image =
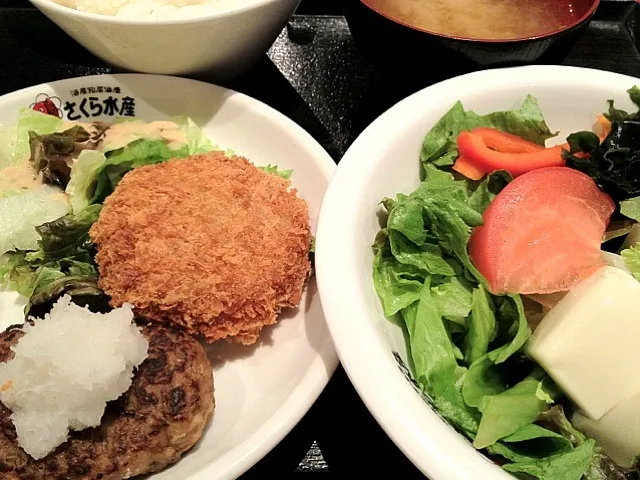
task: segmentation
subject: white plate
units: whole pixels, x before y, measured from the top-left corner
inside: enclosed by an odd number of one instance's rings
[[[307,287],[299,309],[285,313],[274,327],[265,328],[256,346],[247,347],[220,342],[208,347],[214,368],[216,406],[214,416],[201,441],[178,463],[153,476],[153,480],[207,480],[236,478],[252,466],[281,441],[309,409],[323,389],[337,366],[337,359],[326,325],[313,279]],[[130,74],[75,78],[32,87],[0,97],[0,125],[14,124],[21,108],[55,107],[50,111],[68,119],[87,120],[108,120],[116,116],[132,114],[141,119],[152,120],[187,114],[222,148],[229,148],[259,165],[276,164],[281,168],[294,170],[291,180],[309,206],[313,232],[326,187],[335,168],[335,163],[318,143],[298,125],[277,111],[250,97],[210,84],[174,77]]]
[[[482,71],[451,79],[427,88],[405,99],[383,114],[362,133],[343,157],[327,191],[320,215],[316,248],[316,269],[322,304],[335,345],[346,372],[368,408],[390,437],[417,467],[432,480],[479,480],[512,478],[473,448],[471,444],[440,418],[423,399],[418,390],[409,380],[401,363],[407,364],[407,352],[401,329],[385,319],[372,282],[372,252],[370,247],[381,225],[376,214],[381,198],[413,191],[419,184],[419,154],[424,136],[457,100],[461,100],[465,108],[484,114],[494,111],[519,107],[527,94],[536,96],[551,130],[561,132],[556,141],[563,141],[568,133],[591,128],[597,115],[608,109],[607,99],[615,99],[617,108],[635,110],[625,90],[640,83],[638,79],[608,72],[563,66],[531,66]]]

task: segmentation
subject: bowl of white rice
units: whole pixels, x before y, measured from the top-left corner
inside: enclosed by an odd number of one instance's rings
[[[112,66],[134,72],[175,75],[205,75],[213,81],[226,81],[244,72],[258,62],[271,46],[299,4],[300,0],[29,0],[41,11],[69,35],[95,55]]]

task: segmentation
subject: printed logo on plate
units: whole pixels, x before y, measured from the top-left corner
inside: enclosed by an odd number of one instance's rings
[[[59,97],[55,96],[50,96],[44,93],[40,93],[36,98],[34,102],[29,107],[30,109],[46,114],[62,118],[63,116],[61,109],[61,101]]]
[[[435,406],[432,398],[420,388],[417,382],[413,377],[410,370],[400,355],[397,351],[392,351],[393,355],[400,370],[404,376],[411,384],[413,388],[432,409],[435,414],[453,430],[465,439],[469,443],[470,443],[466,436],[462,435],[451,423],[440,414]]]
[[[399,368],[403,375],[411,384],[416,392],[421,396],[423,400],[435,409],[432,398],[425,392],[420,388],[417,382],[413,377],[410,370],[400,355],[397,351],[392,351],[393,355],[397,363]]]
[[[50,96],[45,93],[38,94],[29,108],[30,109],[70,121],[91,121],[98,117],[135,117],[136,109],[136,103],[134,98],[123,93],[120,87],[115,86],[96,85],[69,90],[69,99],[62,99],[57,96]]]

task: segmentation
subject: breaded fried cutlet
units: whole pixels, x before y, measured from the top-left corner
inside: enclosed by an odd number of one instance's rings
[[[117,307],[126,302],[134,305],[137,314],[153,321],[178,324],[194,335],[201,334],[209,342],[225,338],[247,345],[254,343],[265,325],[274,324],[281,308],[298,306],[310,268],[309,254],[311,239],[308,207],[287,180],[257,168],[245,158],[237,156],[228,157],[221,151],[137,168],[126,174],[105,202],[99,218],[91,228],[90,235],[98,250],[96,257],[100,276],[99,285],[110,298],[112,306]]]
[[[148,356],[134,374],[131,387],[118,400],[108,403],[100,426],[79,431],[71,431],[68,440],[42,459],[36,461],[19,447],[10,411],[0,402],[0,478],[4,480],[86,480],[90,479],[121,480],[147,473],[156,472],[175,462],[200,439],[213,414],[214,402],[213,368],[201,344],[180,328],[170,328],[157,324],[148,324],[142,328],[142,333],[149,342]],[[25,333],[18,325],[0,333],[0,362],[10,361],[14,354],[11,349]]]

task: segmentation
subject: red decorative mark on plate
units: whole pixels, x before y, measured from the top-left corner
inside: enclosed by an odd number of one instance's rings
[[[45,114],[62,118],[63,116],[61,109],[62,104],[60,98],[55,96],[50,96],[45,93],[40,93],[36,98],[34,102],[28,107],[31,109]]]

